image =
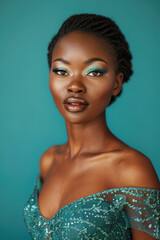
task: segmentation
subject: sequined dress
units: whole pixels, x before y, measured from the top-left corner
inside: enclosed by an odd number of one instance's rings
[[[38,173],[32,192],[24,206],[23,211],[24,222],[32,239],[37,240],[105,240],[132,240],[132,234],[131,229],[133,228],[147,233],[157,239],[160,239],[160,191],[152,188],[128,187],[115,188],[106,190],[102,192],[98,192],[94,194],[81,198],[70,203],[61,208],[51,219],[47,219],[42,216],[39,210],[38,203],[38,195],[42,186],[40,175]]]

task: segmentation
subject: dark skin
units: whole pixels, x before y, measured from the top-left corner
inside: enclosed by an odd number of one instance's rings
[[[86,34],[73,33],[65,37],[56,46],[53,53],[53,61],[60,56],[64,59],[66,59],[72,63],[70,65],[58,61],[52,63],[49,80],[49,86],[55,103],[59,111],[65,119],[68,137],[67,147],[69,154],[69,161],[72,161],[79,156],[86,153],[86,154],[93,153],[93,148],[95,152],[111,151],[111,150],[116,148],[117,140],[107,127],[105,116],[105,110],[109,103],[112,95],[116,95],[120,92],[123,79],[123,73],[115,74],[116,68],[115,60],[112,56],[113,52],[103,39],[98,39],[87,33],[88,38],[86,42]],[[89,104],[88,108],[84,111],[79,113],[71,113],[66,110],[63,105],[63,101],[68,97],[73,95],[76,97],[83,97]],[[91,69],[92,66],[100,67],[108,72],[98,77],[90,75],[87,75],[87,68]],[[52,70],[53,67],[63,67],[69,72],[70,76],[62,76],[55,74]],[[101,61],[96,61],[89,64],[84,64],[84,61],[95,56],[105,60],[108,64]],[[98,47],[97,42],[99,42]]]
[[[106,109],[109,104],[112,95],[116,96],[121,90],[123,79],[123,72],[117,73],[117,63],[114,51],[109,43],[105,40],[89,33],[76,32],[72,32],[61,39],[56,45],[53,52],[51,69],[49,71],[49,87],[55,103],[59,111],[65,119],[68,141],[64,144],[51,147],[42,155],[40,162],[40,169],[43,185],[39,195],[38,201],[40,212],[45,218],[50,219],[54,216],[59,209],[72,202],[83,197],[112,188],[132,186],[160,189],[158,177],[150,160],[143,154],[127,145],[115,136],[108,128],[105,113]],[[84,111],[76,113],[70,112],[64,108],[63,101],[70,96],[81,97],[87,101],[90,105]],[[142,239],[155,239],[149,235],[140,231],[133,229],[133,235],[135,240]],[[89,71],[94,66],[99,67],[105,71],[102,75]],[[88,59],[97,57],[108,62],[96,61],[87,64],[83,63]],[[61,61],[52,62],[58,58],[63,58],[71,63],[67,64]],[[53,72],[52,68],[65,68],[65,71]],[[144,163],[146,167],[144,170]]]

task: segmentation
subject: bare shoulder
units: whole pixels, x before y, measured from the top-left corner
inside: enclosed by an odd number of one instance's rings
[[[46,176],[54,162],[56,152],[59,151],[60,147],[61,149],[61,145],[55,145],[50,147],[42,154],[42,155],[40,159],[39,164],[40,174],[42,179],[45,179]]]
[[[141,187],[152,188],[160,190],[160,182],[158,178],[157,174],[150,159],[145,155],[139,151],[136,150],[132,148],[128,148],[128,149],[125,153],[122,160],[119,162],[118,167],[119,171],[118,172],[118,177],[117,181],[119,184],[120,182],[122,187],[129,186]]]

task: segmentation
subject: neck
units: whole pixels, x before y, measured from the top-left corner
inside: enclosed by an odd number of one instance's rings
[[[71,123],[66,121],[66,126],[68,138],[68,142],[66,143],[67,149],[68,155],[69,153],[69,158],[72,159],[77,156],[81,154],[86,154],[104,151],[109,144],[111,144],[111,138],[113,138],[113,135],[109,129],[106,122],[105,112],[102,113],[102,114],[97,117],[99,118],[93,119],[95,120],[91,122],[79,123]]]

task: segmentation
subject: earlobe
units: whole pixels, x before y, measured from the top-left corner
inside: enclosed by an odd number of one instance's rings
[[[121,90],[124,77],[124,74],[121,72],[116,75],[115,83],[112,94],[114,96],[118,95]]]

